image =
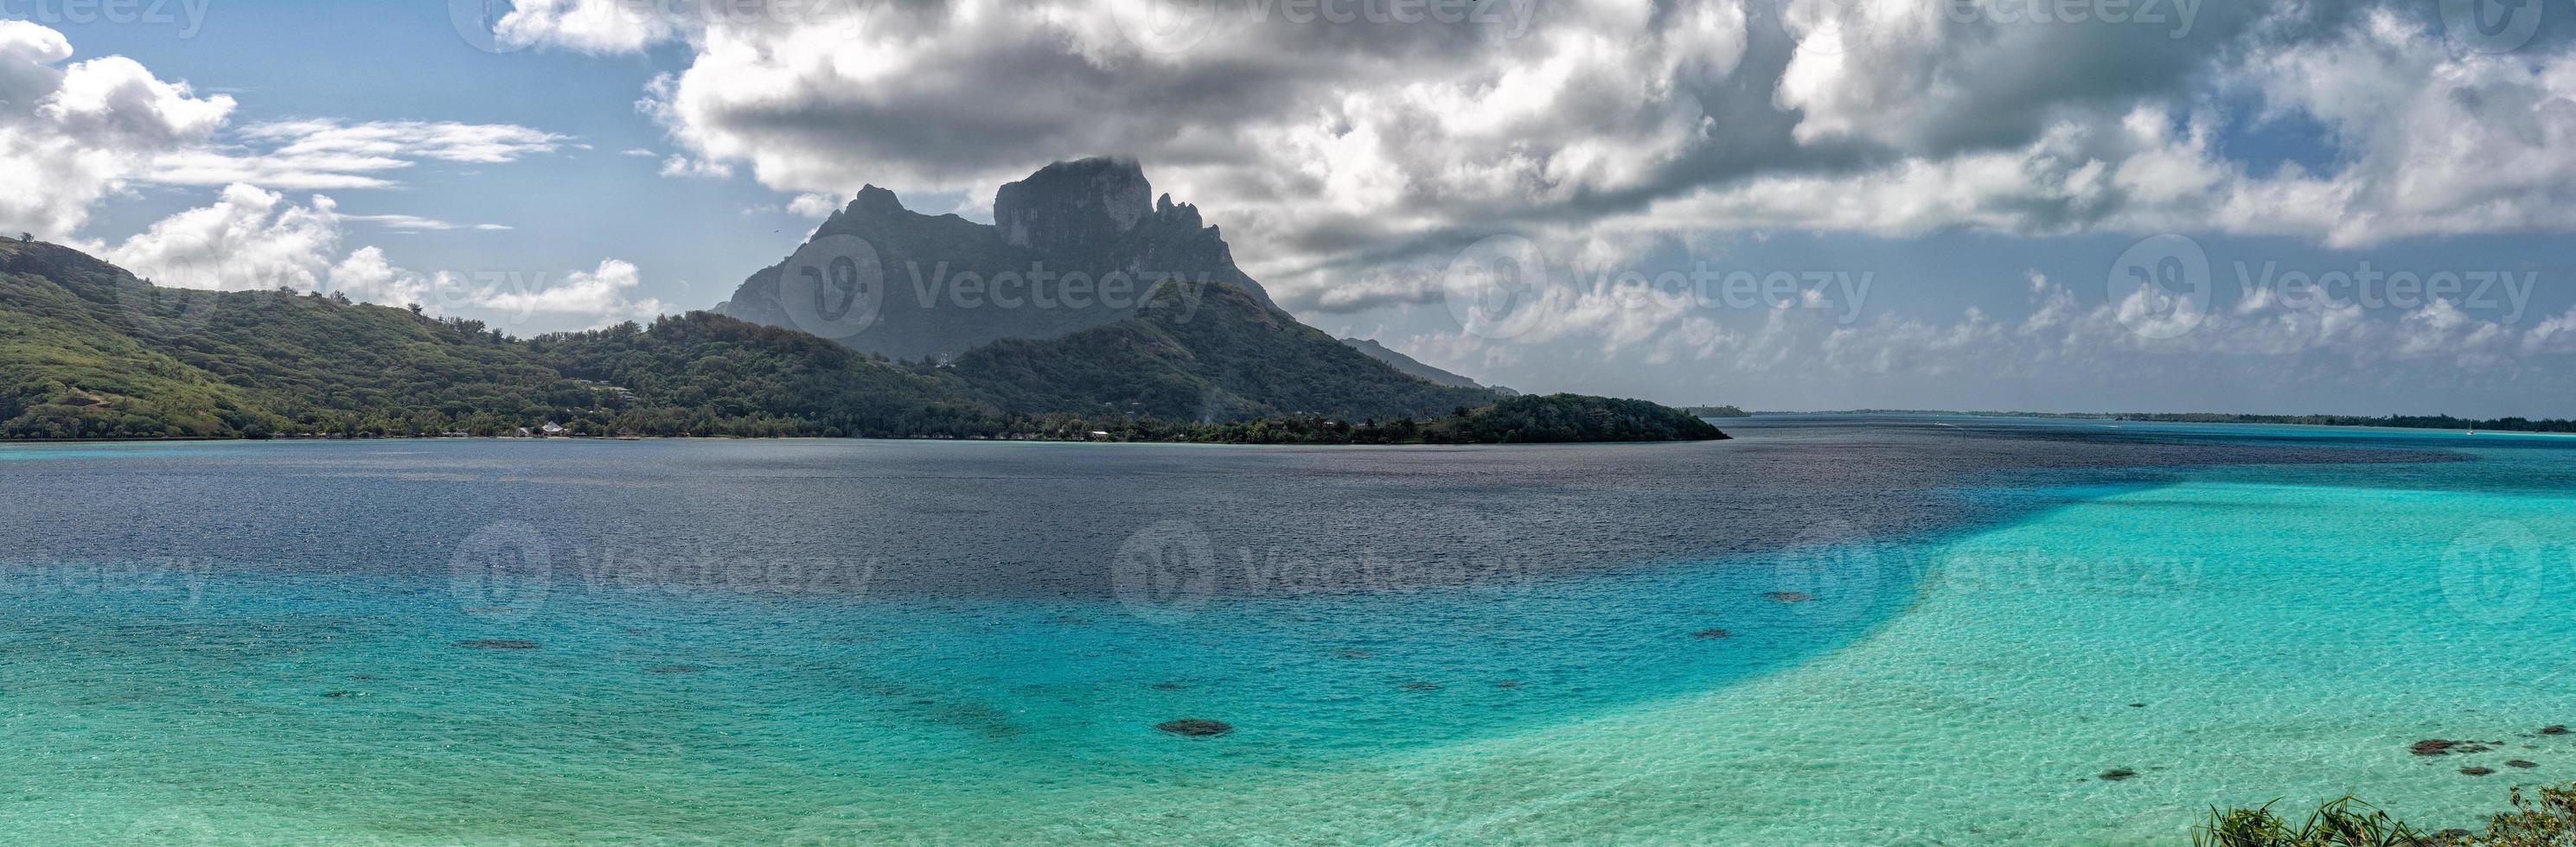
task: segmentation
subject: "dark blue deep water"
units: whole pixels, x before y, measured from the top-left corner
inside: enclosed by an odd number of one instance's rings
[[[1740,440],[1715,444],[1376,449],[829,441],[418,441],[0,447],[0,661],[0,797],[18,798],[0,840],[48,831],[71,841],[549,842],[591,840],[936,841],[1044,831],[1051,838],[1198,839],[1263,833],[1259,821],[1175,810],[1151,825],[1083,822],[1161,784],[1266,786],[1447,755],[1731,686],[1803,664],[1867,637],[1920,602],[1940,553],[1963,539],[2185,481],[2250,480],[2330,467],[2350,486],[2456,486],[2473,465],[2479,491],[2565,493],[2556,440],[2463,443],[2447,434],[1934,419],[1783,418],[1725,423]],[[1184,717],[1226,722],[1230,734],[1189,739],[1154,727]],[[1453,797],[1390,826],[1485,815]],[[1572,785],[1600,762],[1564,761]]]

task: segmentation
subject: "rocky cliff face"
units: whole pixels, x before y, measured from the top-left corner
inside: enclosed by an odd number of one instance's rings
[[[1162,286],[1230,285],[1268,306],[1267,292],[1237,268],[1217,228],[1203,224],[1196,207],[1152,197],[1150,184],[1134,161],[1095,158],[1054,164],[997,191],[994,225],[976,224],[954,215],[928,216],[907,210],[891,191],[869,185],[848,206],[823,223],[799,253],[750,277],[718,311],[745,320],[803,330],[864,351],[901,359],[950,356],[1004,339],[1050,339],[1134,317]]]
[[[1134,162],[1096,158],[1047,166],[1024,180],[1002,186],[997,193],[994,206],[995,221],[1005,240],[1015,246],[1040,250],[1079,251],[1087,245],[1110,243],[1133,231],[1153,210],[1151,188]]]

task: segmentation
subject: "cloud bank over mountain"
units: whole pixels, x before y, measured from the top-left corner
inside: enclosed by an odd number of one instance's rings
[[[641,102],[696,168],[734,167],[779,192],[834,195],[862,182],[973,195],[1033,162],[1096,152],[1139,157],[1173,190],[1201,200],[1286,307],[1325,315],[1439,307],[1459,251],[1498,232],[1530,238],[1550,261],[1543,326],[1508,339],[1436,330],[1409,342],[1438,365],[1507,367],[1535,344],[1571,344],[1633,365],[1785,356],[1742,369],[1821,368],[1830,373],[1977,368],[1992,374],[2194,371],[2253,349],[2339,380],[2416,355],[2431,376],[2462,367],[2508,382],[2565,341],[2541,315],[2511,327],[2442,302],[2349,315],[2311,309],[2264,320],[2232,313],[2169,345],[2113,322],[2118,297],[2083,311],[2044,295],[2020,323],[1892,315],[1798,332],[1805,310],[1749,318],[1637,307],[1584,285],[1594,268],[1635,267],[1656,250],[1703,254],[1763,233],[1828,233],[1904,240],[1966,233],[2032,240],[2098,233],[2279,237],[2344,251],[2439,236],[2566,232],[2576,225],[2576,69],[2564,25],[2490,31],[2449,26],[2439,5],[2408,2],[2036,3],[2025,0],[1610,0],[1582,3],[1004,2],[765,4],[755,13],[646,15],[612,0],[525,2],[497,31],[515,44],[604,54],[681,48],[687,67],[656,79]]]
[[[2051,300],[2018,296],[2020,268],[1931,266],[1880,258],[1882,296],[1857,311],[1639,307],[1596,284],[1603,275],[1748,261],[1794,273],[1842,268],[1832,247],[1804,259],[1755,248],[1777,239],[1904,243],[1942,254],[2101,253],[2043,269],[2087,311],[2124,309],[2113,266],[2129,242],[2180,232],[2228,255],[2297,252],[2337,266],[2402,254],[2470,270],[2479,249],[2505,249],[2516,271],[2558,276],[2554,239],[2576,224],[2576,6],[2528,3],[2488,28],[2445,17],[2466,2],[1891,0],[1191,0],[766,0],[754,3],[639,4],[622,0],[522,0],[464,40],[489,49],[638,64],[649,80],[609,104],[662,134],[656,150],[625,146],[688,185],[753,184],[772,193],[763,213],[820,218],[870,182],[916,197],[962,198],[958,211],[978,218],[994,186],[1049,161],[1108,154],[1141,160],[1158,186],[1198,202],[1280,304],[1336,331],[1376,335],[1437,366],[1534,388],[1663,369],[1641,394],[1713,393],[1776,373],[1810,371],[1809,385],[1895,363],[1950,362],[1995,327],[2036,321]],[[155,184],[221,193],[203,212],[246,209],[230,185],[265,193],[387,191],[424,165],[524,161],[585,150],[579,138],[519,124],[333,118],[235,121],[233,94],[204,94],[119,57],[78,60],[61,34],[30,24],[0,24],[0,163],[45,189],[0,198],[0,225],[109,242],[82,229],[105,199]],[[2263,356],[2195,359],[2243,347],[2213,318],[2169,345],[2149,337],[2074,343],[2111,373],[2174,383],[2256,384],[2284,371],[2281,351],[2353,346],[2300,367],[2329,383],[2375,386],[2400,350],[2529,395],[2557,349],[2552,321],[2568,304],[2557,283],[2518,313],[2434,300],[2337,313],[2280,304],[2298,324],[2366,328],[2323,337],[2261,322]],[[1544,322],[1507,337],[1457,323],[1454,264],[1494,236],[1527,239],[1547,267],[1529,301],[1546,305]],[[157,261],[215,284],[280,274],[321,279],[357,254],[329,239],[274,241],[332,245],[309,256],[248,251],[233,270]],[[363,223],[386,234],[478,231],[463,214],[342,214],[310,199],[298,225]],[[2060,342],[1984,353],[1987,373],[2086,374]],[[1760,369],[1719,367],[1729,343],[1799,344]],[[1945,304],[1887,294],[1904,284],[1984,292]],[[688,307],[646,269],[627,306],[657,299]],[[2436,343],[2408,331],[2492,323]],[[1825,319],[1808,334],[1768,327]]]
[[[498,29],[521,43],[612,53],[677,42],[693,54],[686,69],[655,82],[642,104],[698,162],[739,165],[780,191],[844,193],[859,182],[972,193],[1039,162],[1088,151],[1132,155],[1158,166],[1157,179],[1222,203],[1265,249],[1264,269],[1294,301],[1319,307],[1342,268],[1457,234],[1519,228],[1585,238],[1752,228],[1908,235],[1956,228],[2030,236],[2102,229],[2150,234],[2184,228],[2308,237],[2353,246],[2430,233],[2561,231],[2576,223],[2576,160],[2559,154],[2576,133],[2576,59],[2555,39],[2490,54],[2449,35],[2428,3],[2077,4],[2123,20],[2032,21],[2057,5],[2015,0],[1841,0],[1447,4],[1210,2],[1196,4],[1059,2],[800,3],[739,14],[646,14],[616,0],[525,2]],[[2313,125],[2325,149],[2310,162],[2253,161],[2229,149],[2248,123]]]

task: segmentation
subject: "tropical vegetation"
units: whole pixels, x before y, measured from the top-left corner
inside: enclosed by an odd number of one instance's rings
[[[2194,844],[2200,847],[2501,847],[2565,847],[2576,844],[2576,785],[2539,788],[2536,799],[2526,796],[2519,785],[2510,789],[2510,811],[2495,813],[2481,830],[2451,829],[2427,833],[2398,820],[2382,810],[2350,796],[2326,803],[2293,824],[2272,810],[2272,803],[2261,807],[2213,810],[2205,822],[2193,829]]]
[[[1703,421],[1652,403],[1572,396],[1516,397],[1434,384],[1387,371],[1348,375],[1314,360],[1385,367],[1229,288],[1191,321],[1144,315],[1050,342],[1004,342],[947,362],[897,362],[803,333],[701,312],[586,331],[517,339],[482,323],[289,290],[222,293],[157,287],[75,250],[42,243],[0,242],[0,440],[81,439],[484,436],[553,433],[608,436],[827,436],[1176,441],[1269,444],[1479,443],[1723,438]],[[1300,354],[1327,348],[1337,356],[1300,360]]]

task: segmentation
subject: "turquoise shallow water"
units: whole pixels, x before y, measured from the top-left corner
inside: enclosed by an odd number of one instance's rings
[[[2576,743],[2531,731],[2576,720],[2558,659],[2576,645],[2565,576],[2576,567],[2576,464],[2556,441],[2173,427],[2106,433],[2057,423],[1974,424],[1968,433],[1907,421],[1774,422],[1717,447],[1516,452],[1073,450],[979,458],[1006,445],[861,445],[817,459],[796,445],[685,445],[697,453],[565,465],[553,445],[354,444],[23,451],[7,488],[12,537],[0,626],[0,842],[391,843],[1050,841],[1610,841],[1717,843],[2174,843],[2207,805],[2365,794],[2412,818],[2448,826],[2498,806],[2507,784],[2576,779]],[[860,511],[908,518],[778,523],[837,490],[889,491]],[[2425,736],[2507,741],[2494,753],[2426,760],[2405,748]],[[690,470],[681,485],[632,469],[698,461],[759,465],[778,465],[744,479]],[[1228,720],[1232,735],[1186,740],[1150,728],[1179,716]],[[1154,474],[1157,484],[1108,498],[1085,469],[1106,461],[1109,479]],[[1279,527],[1242,512],[1180,504],[1233,497],[1267,504]],[[1181,590],[1121,588],[1139,561]],[[1236,480],[1248,466],[1295,482],[1272,490]],[[456,647],[472,639],[526,639],[527,651]],[[959,565],[935,554],[958,545],[994,553]],[[672,523],[688,524],[687,555],[667,556]],[[1030,504],[1088,497],[1067,517]],[[1190,590],[1196,568],[1227,575]]]

